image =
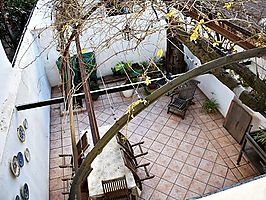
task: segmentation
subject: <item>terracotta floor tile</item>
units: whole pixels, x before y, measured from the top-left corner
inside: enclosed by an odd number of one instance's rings
[[[177,139],[182,140],[184,138],[185,134],[184,132],[179,130],[175,130],[172,135],[171,137],[173,137]]]
[[[147,119],[143,119],[143,121],[139,124],[142,126],[149,129],[152,125],[153,123],[154,122]]]
[[[216,174],[211,174],[210,179],[209,178],[208,184],[214,187],[218,188],[222,188],[224,181],[225,178],[224,178],[220,176],[214,175]]]
[[[152,195],[151,194],[150,200],[166,200],[167,199],[167,195],[163,193],[156,190],[155,189]]]
[[[185,162],[189,154],[183,151],[179,150],[178,149],[173,157],[175,159],[180,161]]]
[[[197,136],[199,135],[201,129],[196,127],[190,126],[190,127],[187,132],[188,133],[192,135]]]
[[[148,130],[145,136],[146,137],[150,139],[155,140],[159,133],[155,131],[151,130]]]
[[[182,167],[181,173],[190,177],[193,177],[195,174],[197,170],[197,168],[187,164],[184,164],[183,169]]]
[[[205,190],[206,186],[206,184],[196,180],[193,180],[190,186],[189,190],[194,192],[198,194],[203,194]]]
[[[56,200],[63,200],[64,198],[64,197],[62,193],[63,190],[62,189],[60,190],[50,191],[49,198],[49,199]]]
[[[219,144],[221,147],[225,147],[231,145],[231,143],[229,139],[228,140],[227,136],[224,136],[224,137],[219,138],[216,140]]]
[[[173,159],[172,159],[169,164],[168,167],[170,169],[178,173],[180,172],[184,164],[183,162]]]
[[[240,154],[239,153],[239,151],[232,145],[228,146],[223,148],[223,149],[229,157],[236,155]]]
[[[161,153],[170,157],[173,157],[176,151],[176,149],[172,147],[170,147],[166,145],[162,151]]]
[[[234,183],[235,185],[235,182],[228,179],[225,179],[224,183],[223,188],[225,187],[229,187],[233,185]]]
[[[50,152],[50,158],[58,158],[60,153],[61,155],[62,153],[62,148],[57,148],[55,149],[51,149]]]
[[[140,142],[143,136],[137,134],[133,134],[129,137],[129,141],[133,143],[135,143]]]
[[[162,177],[163,179],[168,181],[172,183],[175,183],[177,178],[179,174],[180,173],[176,173],[178,172],[172,170],[169,168],[167,168],[164,173]]]
[[[218,138],[223,137],[225,136],[222,130],[220,129],[222,128],[216,128],[218,129],[210,130],[210,132],[214,138]]]
[[[159,117],[161,112],[162,112],[163,108],[156,106],[154,106],[150,111],[150,112],[155,114],[159,114]]]
[[[229,168],[222,165],[218,164],[215,163],[214,166],[212,173],[213,173],[220,176],[225,177],[227,173],[228,169]]]
[[[190,153],[193,155],[197,156],[198,157],[202,157],[204,155],[205,149],[197,146],[193,146],[193,147]]]
[[[184,136],[183,141],[184,141],[191,144],[194,144],[197,139],[197,137],[189,134],[188,133]]]
[[[177,125],[176,129],[184,132],[188,132],[186,131],[188,130],[190,126],[186,124],[182,123],[182,121]]]
[[[222,165],[228,168],[230,167],[228,166],[227,165],[223,158],[219,155],[218,155],[216,160],[215,163]]]
[[[160,131],[164,134],[170,136],[173,134],[174,130],[174,129],[167,126],[164,126],[162,130]]]
[[[189,154],[187,158],[186,163],[187,163],[195,167],[198,167],[201,160],[201,158],[193,155],[191,154]]]
[[[159,132],[161,131],[164,125],[160,124],[156,122],[154,122],[152,126],[151,125],[150,130],[156,131]]]
[[[162,154],[160,154],[157,159],[156,162],[156,163],[161,165],[167,167],[171,160],[171,158]]]
[[[186,195],[185,199],[190,199],[200,197],[200,195],[195,193],[191,191],[188,191]]]
[[[137,125],[133,123],[130,123],[127,125],[127,129],[132,132],[134,132],[138,126],[139,125]]]
[[[144,136],[147,132],[148,130],[149,129],[139,125],[135,130],[134,132],[139,135]]]
[[[148,150],[148,154],[146,155],[145,156],[146,159],[151,161],[154,162],[155,162],[159,155],[159,153],[150,149]]]
[[[190,153],[191,149],[192,149],[193,145],[183,141],[184,142],[181,142],[178,148],[179,149],[188,153]]]
[[[62,165],[62,161],[63,161],[61,157],[56,157],[58,158],[50,158],[49,163],[49,167],[50,169],[55,168],[56,168],[60,165]]]
[[[205,114],[201,115],[199,115],[200,120],[205,123],[208,122],[212,121],[212,119],[209,115]]]
[[[50,149],[53,149],[60,148],[62,144],[61,139],[56,139],[58,140],[54,140],[50,141]]]
[[[63,188],[63,183],[61,179],[62,178],[54,178],[56,179],[51,179],[49,183],[51,183],[49,185],[50,191],[58,190]]]
[[[199,168],[196,172],[195,177],[194,175],[194,179],[195,179],[204,183],[207,183],[209,179],[210,175],[210,173],[200,169]]]
[[[245,164],[247,165],[243,165],[239,167],[238,168],[238,169],[243,176],[244,178],[252,176],[254,176],[256,173],[249,164]]]
[[[159,115],[158,114],[154,114],[149,112],[148,113],[145,117],[145,119],[149,120],[154,122],[157,118]]]
[[[167,144],[165,145],[172,147],[176,149],[178,149],[179,145],[180,145],[181,141],[177,139],[171,137],[167,142]]]
[[[175,184],[180,186],[184,188],[189,188],[192,181],[192,178],[182,174],[180,174],[177,179]]]
[[[142,140],[143,141],[145,142],[141,145],[144,147],[149,148],[152,144],[153,142],[154,141],[146,137],[143,137]]]
[[[141,198],[147,200],[148,200],[154,191],[154,188],[152,188],[144,184],[143,185],[143,189],[141,193]]]
[[[155,121],[155,123],[158,123],[162,125],[165,125],[168,120],[169,119],[161,116],[159,116]]]
[[[218,155],[217,153],[212,151],[206,150],[205,151],[203,157],[204,159],[212,161],[215,161]]]
[[[151,173],[159,177],[163,177],[162,176],[164,173],[166,169],[167,168],[158,164],[154,163],[152,167],[151,168],[150,173]]]
[[[170,119],[169,118],[165,125],[166,126],[173,128],[177,128],[176,127],[178,124],[178,122],[174,120]]]
[[[214,130],[219,128],[215,122],[214,121],[210,121],[205,124],[207,128],[209,131]]]
[[[163,149],[165,145],[156,141],[154,141],[150,148],[150,149],[160,153]]]
[[[185,198],[187,191],[187,190],[179,186],[175,185],[174,185],[170,193],[170,196],[176,199],[177,200],[181,200]]]
[[[182,120],[182,123],[189,125],[191,125],[191,124],[193,121],[193,117],[191,117],[186,114],[185,119]]]
[[[203,148],[207,148],[208,144],[209,144],[209,141],[205,139],[199,138],[197,138],[195,142],[195,145]]]
[[[204,193],[204,194],[216,192],[216,191],[219,189],[210,185],[207,185],[205,190]]]
[[[145,180],[144,184],[154,189],[155,189],[158,184],[160,180],[160,178],[156,176],[155,177],[151,179]]]
[[[199,168],[208,172],[211,172],[213,168],[214,164],[215,163],[208,160],[202,159],[200,164],[199,167]]]
[[[226,174],[226,179],[228,179],[234,182],[237,182],[238,180],[235,176],[231,170],[232,169],[228,169],[227,176]]]
[[[161,179],[158,184],[156,188],[156,190],[157,190],[163,193],[168,195],[170,192],[174,184],[163,179]]]
[[[161,133],[160,132],[155,140],[158,142],[165,144],[167,143],[170,137],[164,134]]]

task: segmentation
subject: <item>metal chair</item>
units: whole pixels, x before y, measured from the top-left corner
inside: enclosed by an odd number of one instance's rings
[[[183,84],[175,89],[174,90],[170,95],[171,96],[171,100],[169,104],[168,103],[168,108],[167,113],[171,112],[172,113],[181,116],[182,119],[184,119],[186,111],[187,111],[188,107],[192,104],[192,100],[194,99],[194,96],[197,86],[200,82],[195,80],[191,80]]]
[[[135,165],[137,165],[137,161],[136,158],[143,156],[148,154],[148,152],[143,152],[141,145],[142,143],[143,145],[144,141],[133,144],[131,144],[128,140],[122,133],[118,132],[116,136],[117,141],[129,155],[134,161],[135,163]],[[141,153],[136,155],[135,154],[133,148],[133,147],[137,146],[138,146],[140,150]]]
[[[104,194],[104,198],[107,200],[124,200],[130,199],[130,191],[128,188],[125,176],[117,178],[108,180],[102,180],[102,185]]]
[[[142,190],[142,182],[144,181],[156,177],[153,175],[151,176],[148,171],[147,168],[148,165],[150,165],[150,163],[146,163],[139,165],[135,165],[135,163],[127,152],[122,149],[121,148],[121,152],[124,162],[125,166],[129,169],[130,169],[133,175],[137,185],[140,190]],[[141,167],[143,167],[146,174],[146,177],[142,178],[139,177],[137,173],[137,169]]]

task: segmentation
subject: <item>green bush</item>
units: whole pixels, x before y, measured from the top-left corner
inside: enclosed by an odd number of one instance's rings
[[[217,112],[219,107],[219,104],[215,99],[211,98],[213,99],[209,99],[205,101],[204,102],[202,106],[205,112],[208,113],[213,113]]]

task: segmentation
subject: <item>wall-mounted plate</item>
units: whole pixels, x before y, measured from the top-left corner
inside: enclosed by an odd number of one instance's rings
[[[24,152],[24,155],[27,162],[29,162],[31,158],[30,152],[28,148],[26,148]]]
[[[15,200],[21,200],[20,196],[18,195],[16,195]]]
[[[17,177],[20,175],[20,168],[19,163],[17,157],[18,156],[13,156],[12,160],[10,164],[10,168],[14,176]]]
[[[19,138],[21,142],[25,142],[25,140],[26,136],[24,127],[21,125],[17,128],[18,138]]]
[[[26,131],[28,128],[28,122],[26,118],[25,118],[23,122],[23,126]]]
[[[18,162],[20,167],[23,167],[24,165],[24,158],[22,153],[20,152],[18,152],[17,157]]]
[[[20,191],[21,193],[22,198],[23,196],[23,200],[28,200],[29,198],[29,188],[27,183],[25,183],[23,187],[22,187]]]

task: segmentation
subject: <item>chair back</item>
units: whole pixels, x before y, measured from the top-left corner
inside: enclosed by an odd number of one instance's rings
[[[118,144],[120,144],[127,153],[132,157],[134,157],[134,152],[132,147],[129,141],[128,140],[122,133],[118,132],[116,136],[116,137]]]
[[[125,176],[117,178],[108,180],[102,180],[102,185],[105,199],[110,200],[127,199],[129,199],[130,193],[130,192],[127,185],[126,178]]]
[[[200,82],[195,80],[191,80],[187,82],[181,86],[180,85],[179,95],[178,93],[178,98],[180,98],[184,100],[189,100],[194,98],[194,96],[197,86]]]

